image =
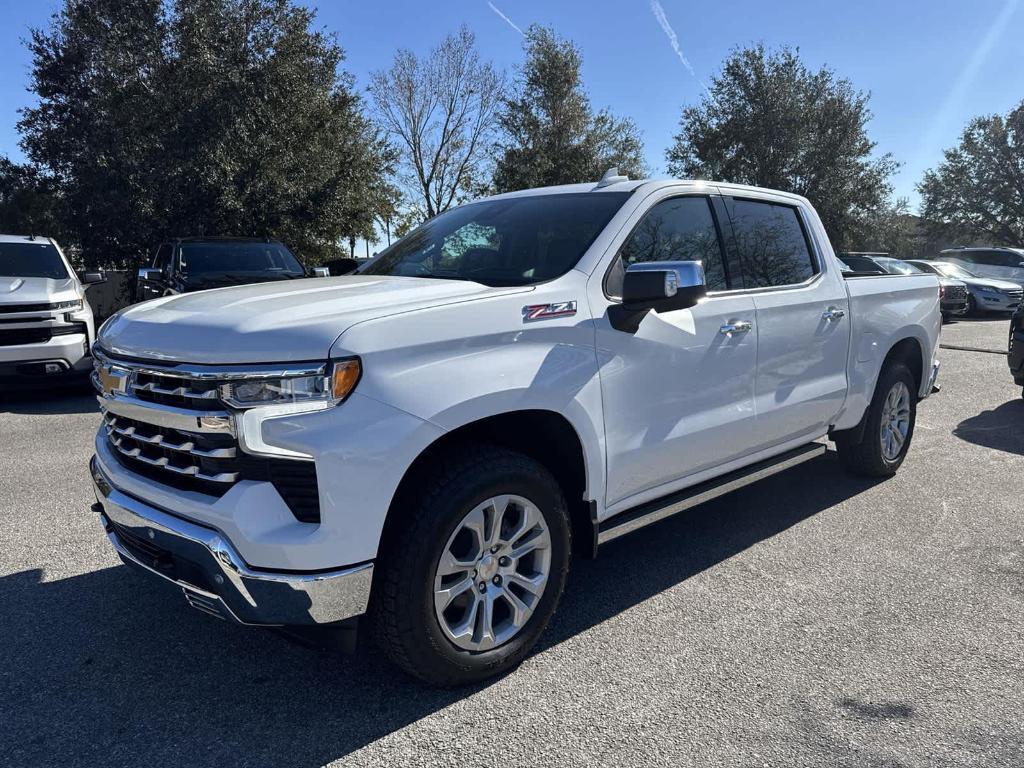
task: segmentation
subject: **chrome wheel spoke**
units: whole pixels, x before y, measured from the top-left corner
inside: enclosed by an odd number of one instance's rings
[[[438,565],[438,574],[442,576],[450,576],[455,574],[468,572],[474,569],[478,552],[466,558],[459,558],[452,554],[449,550],[445,550]]]
[[[446,610],[457,597],[463,594],[468,590],[472,589],[474,585],[473,579],[467,573],[467,576],[453,585],[446,588],[435,590],[435,607],[437,611],[441,612]]]
[[[532,613],[532,607],[527,605],[522,599],[511,590],[505,590],[503,594],[503,598],[509,606],[512,612],[511,617],[511,623],[518,628],[524,625]]]
[[[548,532],[544,529],[539,529],[531,532],[519,540],[509,552],[509,557],[513,560],[519,560],[534,551],[540,549],[547,549],[550,545],[550,538]]]
[[[496,641],[494,625],[494,605],[495,599],[492,594],[485,594],[480,601],[480,609],[477,613],[478,617],[478,625],[473,637],[479,650],[487,650],[494,647]]]
[[[546,574],[540,574],[533,576],[528,576],[518,573],[514,573],[507,576],[508,583],[517,585],[527,592],[535,597],[539,597],[547,579]]]

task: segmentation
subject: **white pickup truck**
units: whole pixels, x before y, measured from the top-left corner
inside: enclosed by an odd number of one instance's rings
[[[58,377],[77,374],[83,378],[93,367],[91,345],[95,338],[93,313],[86,296],[85,285],[103,282],[103,273],[86,273],[84,283],[80,281],[57,243],[51,238],[0,234],[0,379],[32,377]]]
[[[602,182],[510,193],[455,208],[422,225],[352,276],[225,288],[149,301],[118,313],[100,331],[95,377],[103,418],[91,467],[100,518],[121,559],[177,584],[193,607],[238,623],[263,626],[348,628],[363,613],[391,659],[431,684],[456,685],[500,673],[524,659],[555,611],[573,557],[588,557],[620,535],[824,453],[830,435],[844,464],[856,472],[885,476],[897,471],[911,443],[917,403],[934,389],[940,319],[938,281],[929,275],[844,278],[819,219],[805,198],[761,189],[703,182],[639,181],[607,176]]]

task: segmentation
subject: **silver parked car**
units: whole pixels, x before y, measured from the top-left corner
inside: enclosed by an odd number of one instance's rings
[[[1002,312],[1014,312],[1020,304],[1024,295],[1024,289],[1016,282],[983,277],[957,264],[941,261],[911,260],[907,262],[923,270],[931,272],[942,277],[957,279],[965,284],[968,290],[968,312],[972,314],[991,311]]]

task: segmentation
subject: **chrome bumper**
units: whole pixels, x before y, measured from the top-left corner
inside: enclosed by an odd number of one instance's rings
[[[327,572],[268,572],[255,570],[246,565],[234,548],[218,531],[186,521],[151,507],[117,490],[104,475],[93,457],[90,467],[97,502],[95,506],[112,545],[125,563],[158,576],[180,587],[190,605],[209,614],[244,625],[279,626],[330,624],[359,615],[367,610],[374,564],[366,563]]]

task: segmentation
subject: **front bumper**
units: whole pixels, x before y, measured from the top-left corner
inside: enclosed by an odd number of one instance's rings
[[[92,369],[92,359],[86,334],[71,334],[52,337],[49,341],[40,343],[8,346],[0,347],[0,376],[47,375],[66,373],[84,373]],[[48,363],[58,366],[60,370],[49,370],[44,366]]]
[[[331,624],[362,614],[368,606],[374,563],[367,562],[340,569],[314,572],[276,572],[256,570],[248,566],[225,536],[216,530],[189,522],[145,504],[113,487],[93,457],[90,467],[97,502],[95,506],[112,545],[125,563],[171,582],[181,588],[190,605],[209,614],[244,625],[263,626],[293,626]]]

